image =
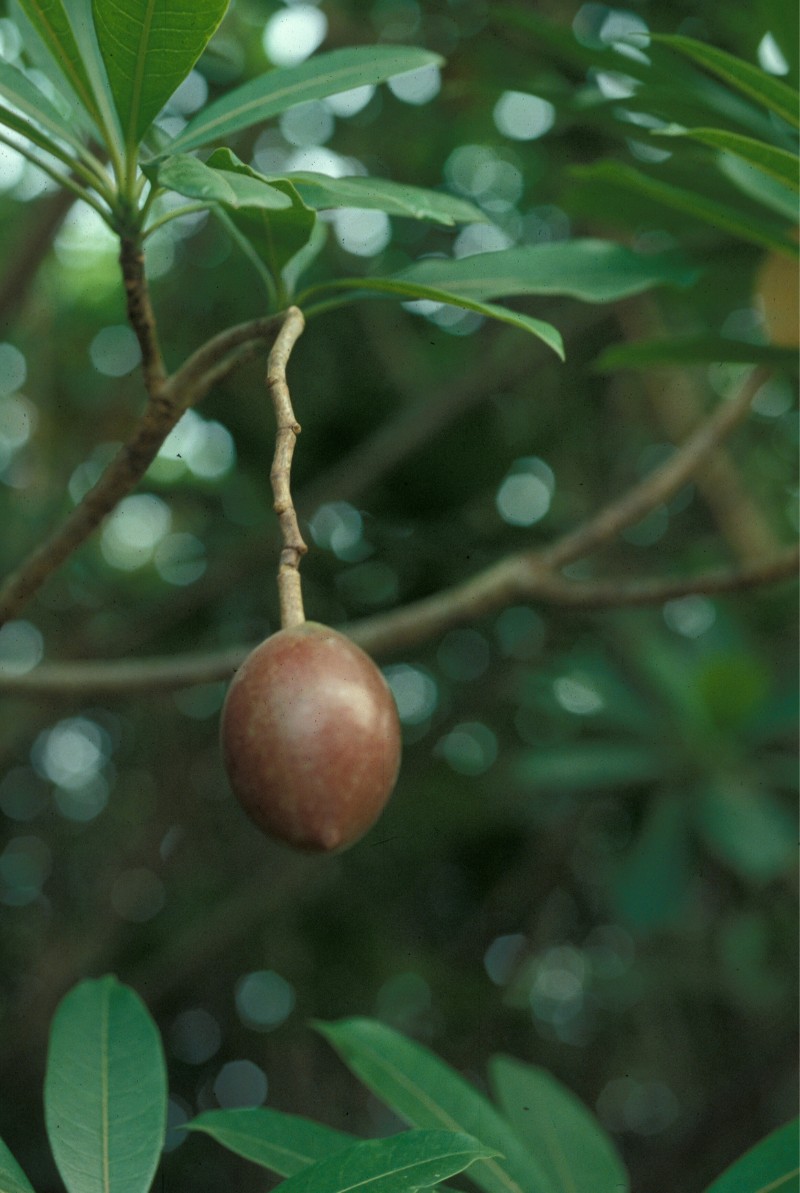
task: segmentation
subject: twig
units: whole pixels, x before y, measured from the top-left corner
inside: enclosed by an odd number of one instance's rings
[[[724,447],[718,446],[708,456],[703,470],[695,475],[694,482],[734,555],[743,563],[771,556],[779,548],[779,541],[771,525],[746,487],[737,465]],[[702,396],[693,370],[661,368],[646,371],[642,383],[655,417],[673,441],[685,440],[702,419]],[[617,304],[617,318],[627,339],[633,342],[643,339],[663,337],[667,332],[653,296],[641,295]]]
[[[637,523],[661,503],[673,495],[685,484],[725,437],[746,417],[752,400],[770,374],[765,368],[757,368],[748,375],[736,396],[718,407],[673,454],[670,458],[617,500],[608,504],[596,515],[557,542],[543,554],[546,561],[553,568],[561,568],[608,544],[623,530]]]
[[[193,391],[199,379],[207,376],[214,366],[220,365],[232,350],[246,344],[262,344],[266,337],[272,334],[281,321],[282,315],[274,315],[247,321],[224,330],[201,345],[174,373],[171,378],[171,385],[177,390],[188,388]]]
[[[53,572],[62,565],[144,475],[170,432],[187,408],[201,400],[211,388],[247,358],[255,354],[256,347],[277,326],[277,317],[255,320],[230,329],[204,344],[170,377],[164,376],[164,365],[157,339],[155,320],[145,276],[141,251],[133,240],[123,239],[120,257],[130,320],[141,348],[143,375],[149,402],[127,443],[121,448],[91,490],[49,538],[38,545],[0,587],[0,625],[17,615]]]
[[[274,456],[270,477],[274,498],[274,509],[278,517],[283,542],[278,571],[278,587],[282,628],[290,628],[305,622],[299,568],[301,559],[308,549],[301,535],[292,498],[290,483],[292,459],[297,437],[302,428],[295,418],[286,377],[286,370],[293,347],[304,330],[304,317],[298,307],[290,307],[269,355],[267,371],[267,385],[274,405],[277,427]]]
[[[573,582],[558,575],[541,563],[543,553],[528,552],[505,558],[469,581],[394,611],[343,626],[344,633],[377,658],[425,643],[458,623],[473,621],[517,601],[532,601],[574,609],[590,610],[657,605],[682,596],[731,594],[795,577],[800,556],[797,548],[788,548],[770,559],[736,569],[718,569],[690,576],[631,580],[623,583],[600,581]],[[43,664],[25,675],[0,677],[0,693],[62,697],[111,696],[146,691],[171,691],[192,685],[228,680],[254,644],[217,651],[131,660],[117,659],[79,663]]]

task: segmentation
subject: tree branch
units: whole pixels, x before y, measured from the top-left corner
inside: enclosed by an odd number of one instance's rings
[[[456,624],[473,621],[515,602],[535,602],[574,609],[591,610],[655,605],[690,594],[716,595],[739,592],[795,577],[800,559],[798,548],[788,548],[769,559],[737,569],[718,569],[686,577],[648,578],[625,582],[599,581],[574,582],[560,576],[542,562],[544,553],[529,552],[508,557],[468,581],[396,610],[341,627],[343,631],[370,654],[380,657],[423,644]],[[37,696],[76,697],[123,695],[143,691],[171,691],[197,684],[227,681],[257,643],[243,646],[187,655],[74,663],[43,664],[25,675],[0,677],[0,693]]]
[[[151,403],[156,401],[166,382],[166,370],[158,340],[155,316],[153,311],[144,269],[144,257],[141,241],[138,237],[122,236],[119,259],[125,292],[128,319],[136,335],[141,352],[144,385]]]
[[[694,482],[734,555],[743,563],[772,556],[779,546],[779,541],[770,523],[746,487],[742,476],[727,449],[719,446],[710,453],[702,471],[695,475]],[[702,398],[695,374],[689,370],[661,368],[646,371],[642,381],[651,408],[658,422],[673,441],[685,440],[702,419]],[[653,296],[641,295],[617,304],[617,318],[627,339],[633,342],[642,339],[663,337],[668,334]]]
[[[663,464],[577,529],[563,537],[544,553],[547,563],[554,568],[560,568],[605,546],[624,530],[640,521],[655,508],[676,493],[694,474],[727,435],[746,417],[752,400],[769,375],[768,369],[759,367],[749,374],[735,397],[720,404],[715,410]]]
[[[143,378],[148,398],[147,407],[131,435],[93,487],[50,537],[38,545],[0,587],[0,625],[18,614],[54,571],[58,569],[141,479],[182,414],[244,360],[255,354],[256,348],[278,323],[278,317],[254,320],[227,330],[200,347],[170,378],[166,376],[139,243],[131,238],[122,238],[120,257],[129,319],[141,348]]]

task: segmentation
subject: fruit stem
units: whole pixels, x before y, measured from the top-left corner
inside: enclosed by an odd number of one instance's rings
[[[283,541],[278,572],[278,586],[281,622],[282,628],[291,628],[305,623],[299,567],[301,559],[308,549],[301,535],[291,494],[291,465],[297,436],[301,428],[294,415],[286,375],[286,368],[293,348],[304,329],[304,316],[298,307],[290,307],[269,355],[266,381],[275,411],[277,427],[274,456],[270,476],[274,499],[273,507],[278,516]]]

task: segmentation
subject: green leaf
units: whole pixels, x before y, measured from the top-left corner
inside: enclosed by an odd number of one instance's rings
[[[563,1193],[626,1193],[630,1186],[628,1175],[613,1142],[579,1099],[545,1070],[506,1056],[496,1056],[491,1059],[489,1071],[496,1099],[520,1138],[525,1141],[532,1156],[546,1171],[553,1189]]]
[[[355,1075],[409,1124],[422,1128],[442,1128],[474,1136],[501,1156],[479,1160],[470,1172],[470,1178],[488,1193],[556,1193],[543,1170],[531,1157],[513,1130],[492,1105],[474,1087],[427,1049],[378,1022],[363,1018],[351,1018],[332,1024],[316,1024],[317,1029],[328,1039]]]
[[[311,1164],[335,1154],[353,1142],[353,1136],[301,1117],[263,1108],[207,1111],[184,1125],[186,1129],[202,1131],[229,1150],[282,1176],[290,1176]]]
[[[439,288],[468,297],[483,299],[521,295],[565,295],[589,302],[608,302],[643,292],[657,285],[690,286],[698,279],[698,272],[673,253],[644,255],[607,241],[595,239],[579,239],[537,246],[522,246],[500,251],[457,258],[427,258],[394,275],[394,281],[408,281]]]
[[[23,1171],[4,1142],[0,1139],[0,1192],[5,1193],[34,1193],[33,1187],[29,1182]]]
[[[728,1168],[707,1188],[706,1193],[796,1193],[798,1186],[798,1151],[800,1147],[800,1120],[795,1119],[771,1133],[744,1154]]]
[[[17,0],[19,7],[39,43],[57,69],[60,77],[65,81],[69,90],[80,102],[87,113],[101,126],[100,113],[66,8],[62,0]]]
[[[157,168],[157,180],[159,185],[175,191],[186,197],[212,203],[220,203],[233,209],[244,207],[261,207],[274,210],[286,210],[292,207],[291,198],[284,192],[264,181],[242,174],[234,173],[231,168],[223,169],[213,168],[191,155],[176,155],[159,162]]]
[[[13,0],[12,10],[19,24],[26,47],[44,73],[48,75],[73,109],[71,117],[78,128],[103,142],[116,166],[120,164],[122,139],[107,77],[97,41],[91,10],[91,0]]]
[[[92,0],[97,37],[122,127],[125,144],[130,148],[138,144],[147,129],[171,95],[189,73],[220,23],[228,7],[229,0],[126,0],[123,5],[116,0]]]
[[[737,57],[717,48],[684,36],[676,35],[651,35],[653,41],[662,43],[709,70],[731,86],[780,116],[795,127],[800,127],[798,112],[800,97],[795,89],[773,76]]]
[[[252,80],[209,105],[194,117],[169,147],[171,152],[185,151],[225,137],[268,119],[299,103],[323,98],[358,86],[376,84],[396,75],[428,65],[441,63],[441,56],[426,50],[401,46],[378,45],[335,50],[315,56],[297,66],[277,68]]]
[[[285,265],[308,243],[317,219],[316,214],[303,203],[292,184],[286,180],[267,182],[259,173],[243,163],[229,149],[219,149],[212,154],[206,165],[220,173],[236,195],[237,203],[230,211],[230,217],[237,229],[253,248],[274,279],[278,279]],[[277,194],[285,200],[281,209],[276,209],[272,196]]]
[[[753,168],[741,159],[723,152],[717,159],[717,167],[741,192],[767,208],[793,223],[797,223],[798,209],[797,198],[793,191]]]
[[[674,922],[686,909],[690,876],[688,829],[685,802],[680,796],[665,792],[652,800],[647,810],[645,820],[637,838],[621,863],[614,878],[614,895],[619,914],[624,921],[640,929],[650,929]]]
[[[78,147],[81,141],[69,119],[17,68],[7,63],[0,62],[0,96],[12,103],[15,109],[29,120],[33,121],[54,138],[64,140]]]
[[[430,1188],[439,1181],[459,1173],[476,1161],[494,1153],[473,1138],[464,1134],[438,1130],[403,1132],[387,1139],[362,1141],[352,1144],[337,1155],[319,1162],[283,1182],[279,1187],[285,1193],[352,1193],[356,1188],[361,1193],[411,1193],[415,1190]]]
[[[165,1137],[167,1088],[164,1057],[157,1029],[139,995],[109,975],[101,979],[84,981],[67,994],[57,1009],[51,1030],[44,1091],[46,1127],[56,1164],[69,1193],[108,1193],[112,1189],[125,1193],[147,1193],[157,1167]]]
[[[454,292],[405,280],[401,274],[391,278],[336,279],[307,291],[298,302],[319,290],[336,289],[351,289],[359,291],[371,291],[414,300],[425,299],[463,308],[529,332],[541,340],[563,360],[564,356],[563,340],[557,329],[548,323],[495,304],[475,300]]]
[[[344,207],[380,210],[390,215],[431,221],[448,227],[458,223],[489,222],[481,210],[468,201],[443,193],[378,178],[357,176],[337,178],[310,172],[291,173],[287,178],[295,187],[305,203],[316,210]]]
[[[667,128],[656,132],[660,136],[684,136],[713,148],[731,153],[797,193],[800,189],[798,174],[800,163],[795,154],[765,143],[754,138],[714,128]]]
[[[663,762],[658,753],[648,747],[624,742],[602,741],[577,741],[561,746],[540,746],[522,753],[514,767],[514,778],[523,785],[548,790],[589,791],[652,783],[663,772]]]
[[[746,780],[732,777],[727,780],[711,783],[700,793],[695,806],[695,823],[710,850],[745,879],[758,883],[770,881],[787,872],[792,865],[797,837],[797,819],[776,796],[747,784]]]
[[[97,119],[107,147],[112,157],[122,158],[123,139],[112,91],[98,41],[92,9],[92,0],[65,0],[67,12],[74,32],[77,46],[88,77],[97,112]]]
[[[798,256],[798,247],[787,237],[782,237],[767,224],[740,213],[735,209],[699,194],[656,179],[634,168],[621,164],[608,161],[585,167],[576,167],[570,172],[586,186],[590,193],[600,186],[623,197],[631,193],[643,196],[660,206],[688,215],[692,219],[709,225],[740,240],[773,250]]]
[[[797,354],[795,350],[713,336],[695,336],[650,340],[627,344],[612,345],[597,358],[593,366],[595,372],[603,373],[623,369],[647,369],[654,365],[726,362],[762,364],[782,370],[797,371]]]

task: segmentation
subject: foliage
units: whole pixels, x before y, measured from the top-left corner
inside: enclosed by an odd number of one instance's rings
[[[288,1178],[279,1187],[289,1193],[344,1193],[355,1186],[379,1193],[410,1193],[468,1169],[470,1178],[487,1193],[620,1193],[630,1186],[613,1144],[577,1099],[546,1073],[506,1057],[493,1058],[493,1080],[506,1116],[431,1053],[377,1022],[363,1019],[321,1026],[350,1068],[413,1128],[379,1140],[359,1141],[311,1121],[262,1109],[209,1111],[182,1125],[184,1130],[198,1131],[255,1164]],[[148,1193],[167,1132],[165,1060],[156,1028],[139,996],[112,977],[82,983],[63,999],[52,1027],[45,1086],[46,1127],[58,1168],[69,1193],[90,1193],[94,1190]],[[781,1128],[724,1173],[707,1193],[755,1193],[756,1185],[787,1189],[797,1172],[798,1123]],[[0,1140],[0,1178],[6,1193],[30,1193],[31,1185]]]
[[[0,1185],[14,1191],[55,1187],[37,1116],[44,1037],[58,999],[82,977],[112,969],[148,998],[170,1057],[170,1123],[162,1172],[175,1187],[261,1189],[252,1162],[287,1177],[286,1188],[340,1188],[341,1164],[399,1190],[402,1164],[421,1188],[461,1171],[482,1189],[621,1188],[702,1188],[744,1150],[708,1193],[784,1184],[795,1139],[793,1078],[795,765],[794,597],[783,584],[751,594],[690,584],[720,565],[756,569],[795,535],[796,351],[770,320],[784,309],[797,259],[796,14],[772,0],[742,8],[679,0],[646,12],[557,4],[545,19],[529,6],[446,1],[322,4],[330,34],[323,50],[291,65],[265,60],[260,33],[286,14],[278,3],[18,1],[0,23],[0,138],[12,180],[0,196],[0,243],[9,264],[0,291],[0,493],[4,574],[80,505],[129,432],[156,355],[147,327],[126,328],[117,254],[142,250],[171,379],[224,329],[300,306],[311,326],[290,367],[303,436],[295,470],[298,510],[316,545],[303,569],[312,616],[367,631],[395,608],[440,601],[503,561],[547,550],[665,464],[711,410],[725,409],[754,364],[771,369],[747,424],[676,491],[567,568],[563,588],[461,615],[428,640],[396,638],[382,649],[407,733],[403,780],[382,825],[352,854],[312,865],[267,846],[234,812],[220,770],[216,737],[222,671],[183,687],[173,671],[191,651],[224,659],[275,629],[273,525],[265,481],[272,436],[251,354],[237,357],[146,464],[141,485],[0,633],[0,777],[3,1071],[16,1076],[15,1098],[2,1104],[2,1132],[22,1166],[0,1147]],[[75,986],[55,1016],[45,1086],[45,1127],[67,1188],[148,1187],[165,1137],[165,1057],[152,1020],[130,987],[108,978]],[[171,681],[146,693],[108,683],[150,653]],[[330,1021],[320,1029],[369,1091],[343,1091],[340,1069],[299,1024],[300,1016]],[[444,89],[430,106],[401,99],[408,72],[439,78]],[[637,580],[679,589],[641,609],[625,607]],[[541,116],[548,131],[519,137],[504,110]],[[757,67],[768,34],[786,62],[783,75]],[[25,694],[40,659],[61,687]],[[269,1073],[270,1099],[333,1124],[261,1107]],[[339,101],[356,87],[368,99],[348,116]],[[777,261],[782,281],[765,303],[763,279]],[[226,1067],[242,1088],[225,1102]],[[494,1104],[478,1092],[487,1065]]]

